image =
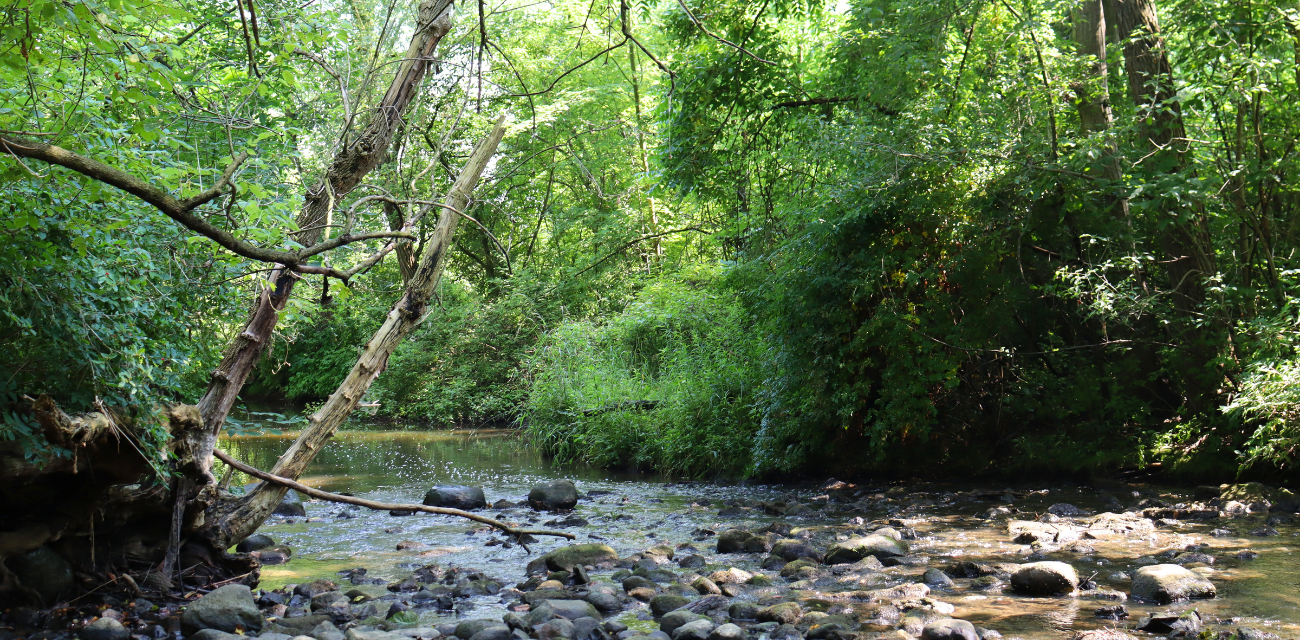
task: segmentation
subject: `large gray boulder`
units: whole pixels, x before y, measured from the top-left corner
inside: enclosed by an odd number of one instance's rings
[[[573,509],[577,503],[577,492],[575,484],[568,480],[557,480],[536,485],[528,494],[528,503],[533,509],[551,511]]]
[[[22,585],[35,591],[48,606],[61,598],[70,595],[75,586],[71,565],[48,547],[43,546],[29,552],[11,557],[3,561]]]
[[[227,585],[218,588],[192,603],[186,608],[181,617],[182,628],[187,633],[194,633],[202,629],[213,629],[233,634],[238,629],[249,635],[260,632],[265,622],[255,602],[249,587],[244,585]]]
[[[1159,604],[1166,604],[1181,600],[1216,597],[1216,588],[1211,581],[1198,574],[1179,565],[1171,564],[1163,564],[1143,567],[1134,572],[1130,589],[1131,597],[1137,600]]]
[[[907,543],[889,536],[877,534],[848,540],[831,545],[828,550],[825,558],[826,564],[842,564],[856,562],[871,555],[879,559],[906,556],[909,550]]]
[[[428,506],[457,509],[466,511],[486,508],[487,503],[483,488],[477,487],[454,485],[444,485],[431,488],[424,497],[423,504]]]
[[[277,515],[293,517],[303,517],[307,516],[301,495],[294,490],[290,489],[286,493],[280,504],[276,508],[273,513]],[[242,487],[246,495],[252,493],[262,483],[252,483]]]
[[[1066,594],[1071,594],[1078,588],[1079,578],[1075,569],[1067,563],[1052,561],[1023,564],[1013,572],[1010,580],[1013,590],[1021,594],[1044,596]]]

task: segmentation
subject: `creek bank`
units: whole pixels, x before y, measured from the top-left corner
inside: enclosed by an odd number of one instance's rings
[[[356,566],[329,577],[256,592],[231,584],[188,604],[112,600],[74,609],[6,612],[0,638],[119,638],[122,632],[141,638],[177,637],[225,640],[256,635],[273,640],[395,640],[402,638],[473,640],[899,640],[910,638],[994,640],[1017,633],[980,614],[979,598],[1085,613],[1073,623],[1095,640],[1109,625],[1118,625],[1117,635],[1264,639],[1268,635],[1221,615],[1189,620],[1180,598],[1215,597],[1216,565],[1243,561],[1198,542],[1136,552],[1133,542],[1185,542],[1185,523],[1148,510],[1196,512],[1230,506],[1232,500],[1210,499],[1198,504],[1154,504],[1149,496],[1111,511],[1033,507],[1034,495],[984,491],[931,495],[849,486],[768,501],[730,500],[691,507],[728,526],[701,527],[630,552],[596,541],[569,545],[489,568],[424,561],[413,547],[410,571],[386,578]],[[1007,551],[1002,558],[982,558],[943,547],[961,534],[951,518],[976,521],[995,531]],[[1254,503],[1247,517],[1217,511],[1215,518],[1194,518],[1209,540],[1215,528],[1253,529],[1252,517],[1265,517],[1286,530],[1288,513]],[[503,514],[520,519],[578,516],[535,512],[517,500]],[[1110,572],[1104,576],[1080,567],[1104,552]],[[578,512],[591,517],[591,503],[616,497],[585,494]],[[243,544],[263,550],[275,548],[274,540],[252,537]],[[519,543],[496,536],[480,543],[485,547]],[[581,529],[594,539],[607,534],[599,524]],[[721,513],[764,514],[762,523]],[[497,603],[505,612],[484,617],[486,603]],[[788,517],[782,511],[818,515]]]

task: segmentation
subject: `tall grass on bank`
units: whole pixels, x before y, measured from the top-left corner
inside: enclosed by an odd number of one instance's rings
[[[648,285],[624,311],[605,322],[588,320],[565,322],[545,336],[530,364],[533,378],[530,402],[523,416],[525,427],[544,452],[564,461],[576,461],[603,467],[653,468],[665,473],[684,476],[740,476],[749,469],[756,422],[751,409],[759,376],[757,365],[762,347],[736,298],[703,280],[684,277]]]

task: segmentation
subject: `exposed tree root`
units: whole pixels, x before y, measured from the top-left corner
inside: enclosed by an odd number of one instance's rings
[[[493,526],[513,537],[528,552],[527,546],[523,542],[523,535],[540,535],[562,537],[570,540],[575,538],[574,534],[554,531],[517,529],[497,520],[462,510],[413,504],[385,503],[332,493],[310,487],[295,481],[273,475],[238,461],[221,450],[213,449],[213,456],[233,468],[254,477],[290,488],[312,497],[333,502],[351,504],[381,511],[403,510],[461,517]]]

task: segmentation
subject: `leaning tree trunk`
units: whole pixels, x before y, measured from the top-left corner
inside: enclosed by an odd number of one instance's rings
[[[308,425],[285,454],[281,456],[270,473],[291,480],[297,479],[309,463],[353,410],[376,378],[385,368],[390,356],[407,334],[420,323],[444,268],[461,215],[468,204],[474,187],[505,133],[504,118],[499,120],[491,134],[475,149],[445,198],[438,223],[424,250],[422,259],[407,285],[404,294],[392,307],[383,324],[366,344],[363,352],[338,388],[310,418]],[[224,549],[252,534],[272,513],[288,490],[284,485],[263,482],[254,492],[243,498],[219,500],[208,510],[201,535],[210,541],[214,548]]]
[[[305,195],[305,202],[296,219],[300,231],[296,240],[305,247],[316,243],[324,232],[326,221],[341,198],[353,190],[369,172],[383,160],[405,112],[423,80],[435,49],[452,26],[452,6],[450,0],[423,0],[419,6],[416,29],[399,68],[382,100],[372,111],[369,123],[357,136],[343,141],[324,178]],[[197,474],[208,483],[214,482],[210,472],[211,454],[221,428],[238,395],[273,333],[281,311],[289,299],[299,275],[278,267],[267,276],[267,286],[260,292],[250,318],[225,351],[221,364],[212,372],[209,386],[198,404],[206,430],[195,457]]]

